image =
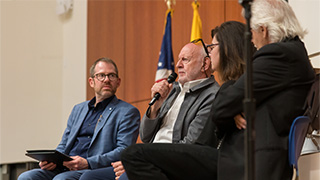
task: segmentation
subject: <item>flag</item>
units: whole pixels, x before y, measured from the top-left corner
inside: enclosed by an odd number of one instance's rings
[[[167,79],[169,75],[173,72],[174,72],[174,63],[172,47],[171,19],[172,9],[168,9],[166,13],[167,18],[166,19],[165,26],[165,30],[162,42],[161,49],[159,55],[158,67],[157,69],[155,81],[158,82],[164,79]]]
[[[200,5],[200,3],[198,2],[192,2],[193,12],[193,17],[191,33],[191,37],[190,41],[192,41],[196,39],[202,38],[202,24],[199,13],[198,9]]]

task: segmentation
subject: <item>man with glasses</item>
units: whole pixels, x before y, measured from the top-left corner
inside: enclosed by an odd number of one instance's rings
[[[40,180],[53,179],[79,179],[84,173],[104,167],[110,166],[112,162],[120,160],[120,153],[128,146],[136,142],[140,120],[140,113],[135,107],[117,98],[115,94],[117,89],[120,85],[121,80],[118,76],[118,70],[116,64],[111,59],[105,58],[100,58],[91,66],[90,71],[89,84],[94,89],[95,97],[89,101],[82,102],[74,107],[68,120],[67,126],[60,143],[56,149],[61,152],[71,156],[73,160],[69,161],[64,161],[62,166],[51,162],[43,161],[39,163],[40,168],[25,172],[19,176],[19,180],[32,179]]]
[[[155,83],[151,89],[151,95],[152,97],[158,92],[161,96],[153,105],[148,108],[141,121],[140,132],[140,138],[145,143],[170,143],[193,144],[198,138],[208,118],[215,95],[219,88],[219,86],[212,75],[211,63],[208,51],[202,39],[200,39],[185,45],[180,52],[178,61],[176,65],[179,77],[178,82],[170,84],[165,80]],[[105,171],[98,169],[99,173],[92,174],[91,179],[101,179],[109,180],[110,174],[113,175],[120,176],[119,180],[127,179],[126,174],[122,174],[124,170],[121,162],[116,162],[114,168],[105,168]],[[142,155],[145,152],[141,151]]]

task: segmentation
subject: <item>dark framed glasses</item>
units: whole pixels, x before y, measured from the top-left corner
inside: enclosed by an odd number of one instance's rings
[[[215,47],[219,45],[219,43],[213,43],[215,44],[211,44],[206,46],[208,50],[210,47],[210,50],[208,52],[210,53],[213,49]]]
[[[207,56],[205,57],[210,57],[209,54],[208,50],[204,42],[201,38],[197,39],[196,39],[190,42],[195,44],[198,43],[200,40]]]
[[[99,81],[103,82],[106,78],[107,76],[109,80],[112,81],[116,80],[118,77],[118,75],[114,73],[105,74],[101,73],[97,74],[95,74],[94,77]]]

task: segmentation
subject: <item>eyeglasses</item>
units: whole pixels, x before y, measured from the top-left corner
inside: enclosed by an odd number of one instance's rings
[[[214,48],[214,47],[219,45],[219,43],[214,43],[206,46],[208,50],[209,47],[210,49],[208,52],[210,53]]]
[[[205,51],[207,56],[205,57],[210,57],[209,54],[208,50],[204,42],[201,38],[197,39],[190,42],[195,44],[199,42],[200,40]]]
[[[95,74],[94,77],[99,81],[103,82],[104,81],[107,76],[109,80],[112,81],[116,80],[118,77],[118,75],[114,73],[105,74],[101,73],[97,74]]]

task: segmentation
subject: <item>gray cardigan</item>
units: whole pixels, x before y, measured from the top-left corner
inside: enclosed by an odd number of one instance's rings
[[[214,99],[219,87],[218,83],[215,81],[214,76],[212,76],[199,84],[193,87],[185,94],[185,98],[182,104],[176,121],[174,125],[173,132],[173,143],[178,143],[193,144],[198,138],[208,119],[213,102]],[[141,121],[140,130],[140,136],[141,140],[145,143],[152,143],[154,139],[156,134],[160,128],[163,119],[172,105],[175,99],[180,92],[180,88],[178,82],[174,82],[173,87],[167,98],[162,105],[158,114],[156,118],[152,119],[148,118],[147,114],[149,111],[149,107],[146,113],[143,117]]]

